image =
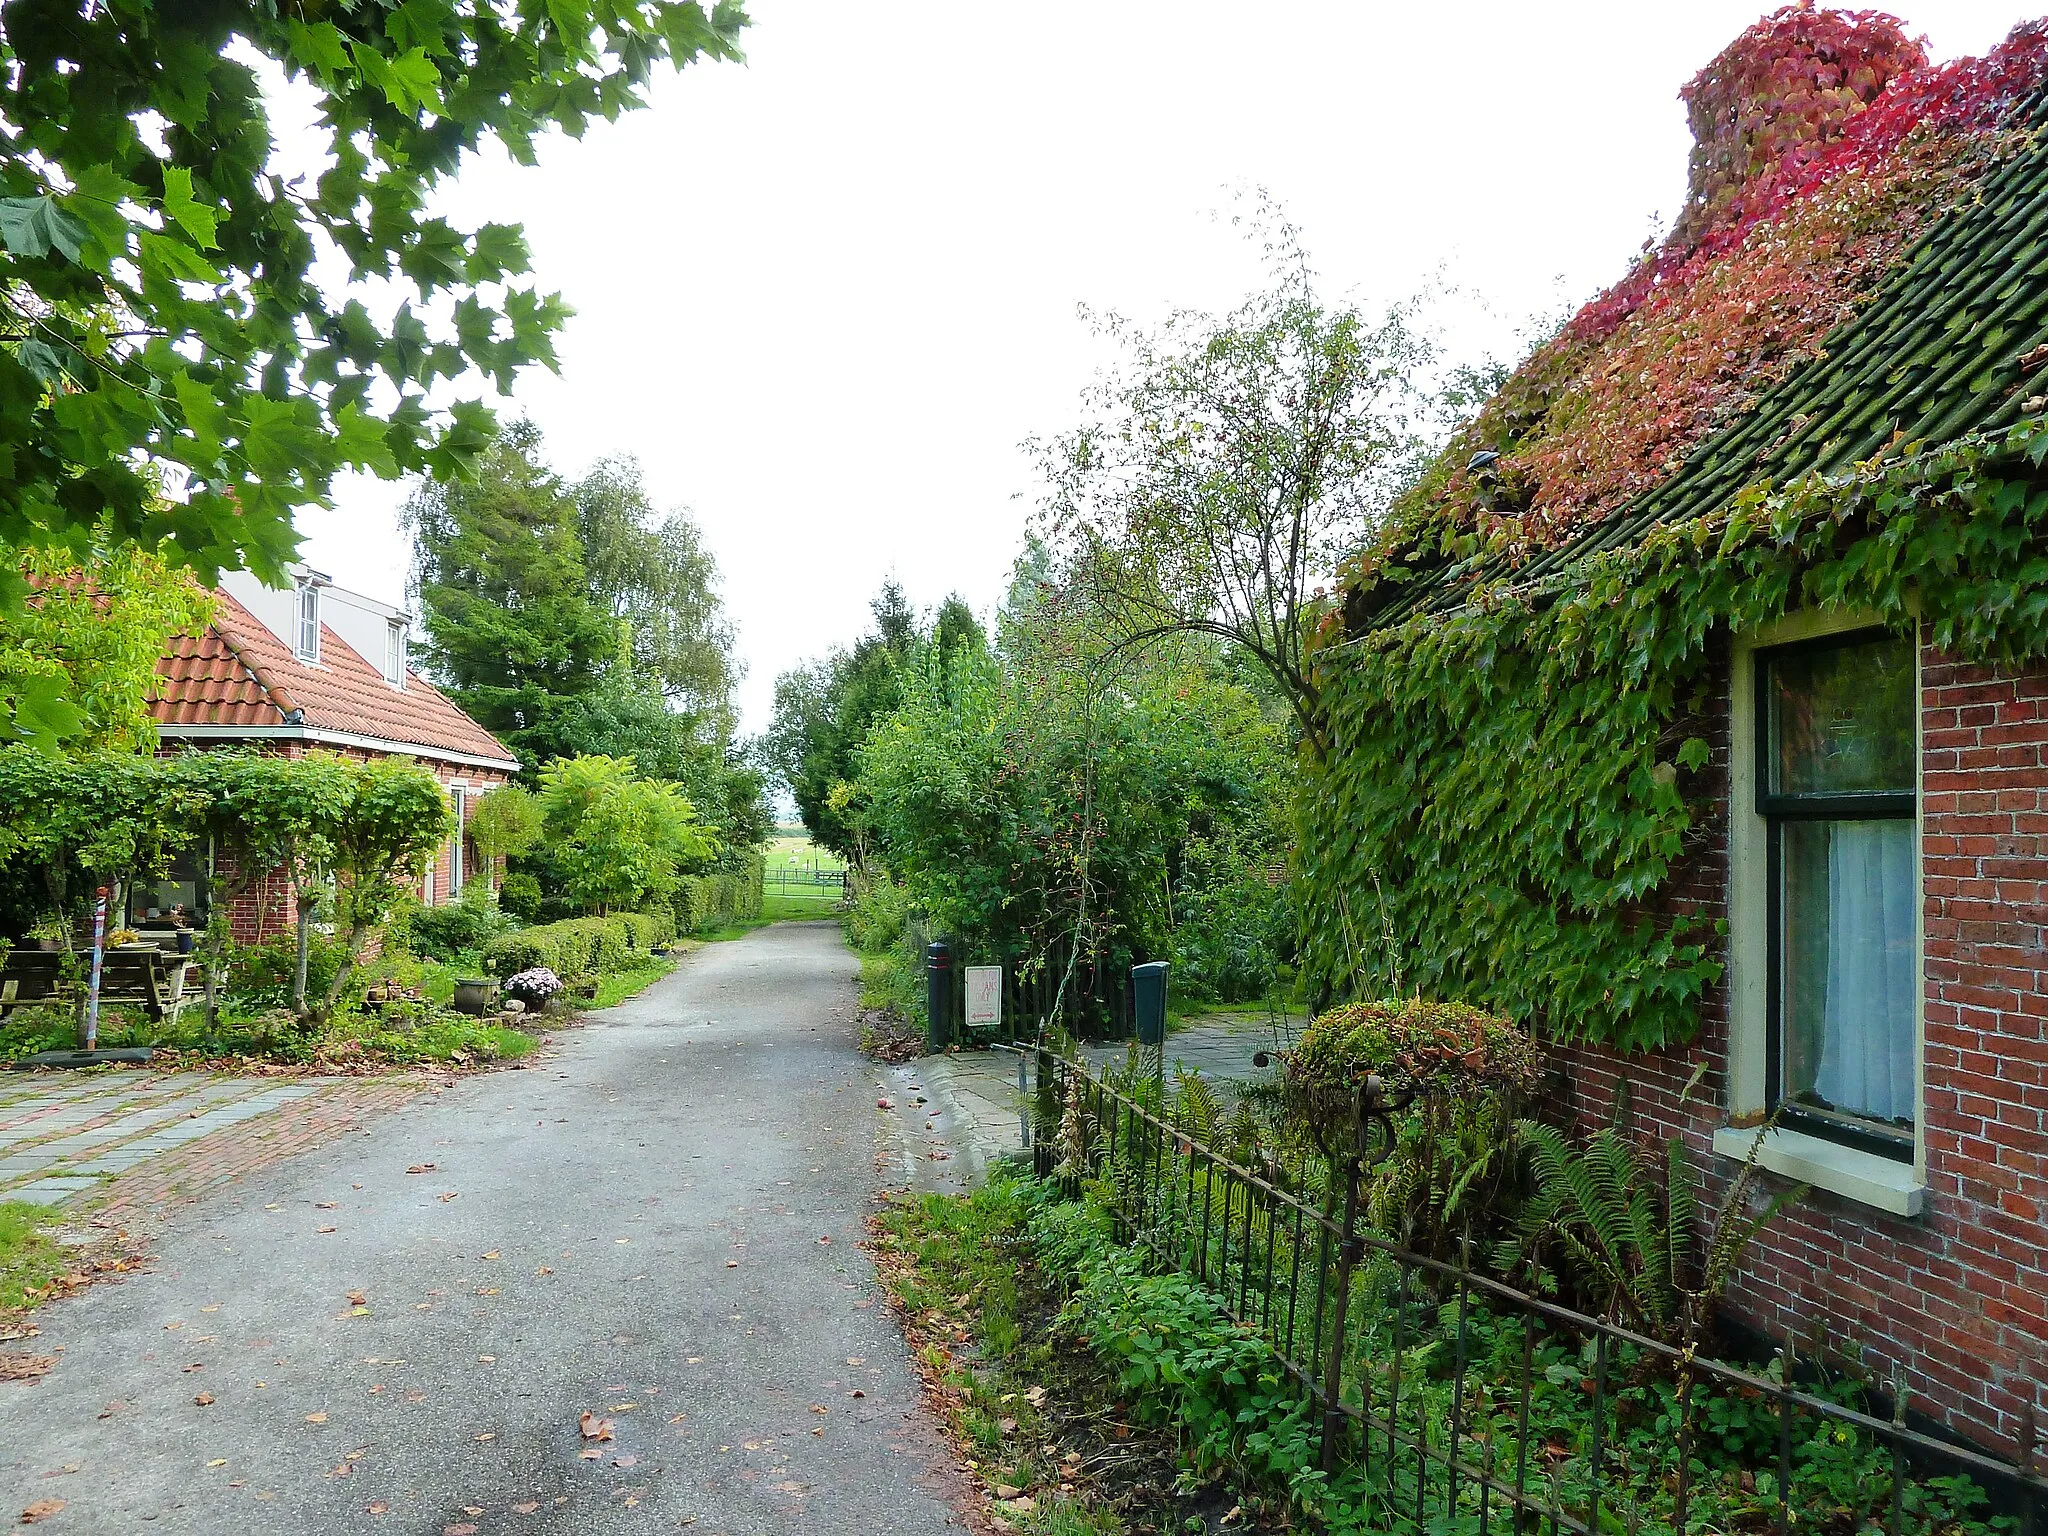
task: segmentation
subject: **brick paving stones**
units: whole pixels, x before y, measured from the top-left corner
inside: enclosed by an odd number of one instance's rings
[[[363,1114],[404,1101],[424,1085],[421,1080],[306,1077],[281,1080],[194,1071],[112,1070],[88,1073],[48,1072],[0,1074],[0,1199],[54,1206],[103,1192],[110,1205],[141,1205],[198,1191],[353,1126]]]

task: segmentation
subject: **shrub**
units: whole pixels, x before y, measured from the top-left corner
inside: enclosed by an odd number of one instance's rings
[[[909,895],[901,885],[885,877],[870,881],[842,920],[849,943],[862,954],[873,955],[884,953],[896,943],[911,915]]]
[[[676,922],[672,910],[658,908],[650,912],[617,914],[617,920],[626,924],[632,949],[644,952],[667,947],[676,938]]]
[[[1351,1151],[1357,1090],[1370,1073],[1381,1076],[1393,1103],[1407,1102],[1390,1116],[1392,1141],[1364,1188],[1364,1220],[1391,1240],[1438,1258],[1454,1255],[1464,1235],[1487,1238],[1510,1213],[1518,1109],[1541,1084],[1543,1058],[1533,1041],[1506,1019],[1462,1004],[1413,1000],[1349,1004],[1314,1019],[1288,1057],[1283,1092],[1286,1107],[1332,1160]]]
[[[532,923],[540,914],[542,895],[538,881],[533,875],[523,872],[506,874],[500,883],[498,898],[500,908],[523,922]]]
[[[451,961],[464,952],[477,950],[512,927],[511,919],[492,900],[489,891],[480,883],[471,883],[454,902],[433,908],[412,901],[394,920],[387,932],[391,941],[417,957]]]
[[[250,1010],[292,1007],[297,947],[295,935],[286,933],[253,944],[236,946],[228,953],[223,994],[230,1002]],[[307,996],[324,997],[347,956],[347,945],[338,939],[316,933],[311,936],[308,953]]]
[[[586,980],[625,965],[633,949],[633,933],[622,916],[577,918],[531,927],[500,936],[485,947],[480,958],[484,969],[501,978],[533,968],[547,968],[568,981]]]

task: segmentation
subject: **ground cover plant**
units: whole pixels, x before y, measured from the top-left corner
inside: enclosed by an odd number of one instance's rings
[[[1109,1536],[1286,1528],[1281,1504],[1235,1486],[1219,1467],[1196,1473],[1183,1466],[1181,1427],[1161,1416],[1074,1330],[1058,1325],[1066,1286],[1037,1259],[1030,1225],[1046,1194],[1035,1182],[999,1173],[971,1199],[931,1195],[893,1200],[871,1219],[872,1251],[929,1392],[960,1444],[969,1469],[993,1501],[993,1512],[1011,1528],[1039,1536]]]
[[[1444,1528],[1507,1532],[1515,1527],[1508,1500],[1492,1492],[1484,1521],[1476,1469],[1580,1520],[1590,1519],[1597,1464],[1603,1529],[1675,1532],[1676,1457],[1689,1458],[1686,1530],[1768,1529],[1786,1495],[1804,1527],[1842,1536],[1886,1524],[1896,1495],[1901,1530],[1945,1536],[2009,1536],[2019,1528],[1970,1478],[1895,1460],[1888,1446],[1856,1424],[1794,1409],[1785,1443],[1778,1384],[1885,1419],[1883,1396],[1848,1363],[1810,1363],[1789,1343],[1759,1369],[1756,1390],[1712,1388],[1695,1377],[1689,1436],[1679,1434],[1680,1384],[1664,1362],[1623,1341],[1603,1353],[1572,1329],[1371,1261],[1357,1271],[1346,1379],[1350,1407],[1379,1416],[1369,1445],[1351,1430],[1333,1473],[1321,1469],[1319,1416],[1266,1339],[1232,1318],[1222,1297],[1184,1273],[1154,1267],[1115,1215],[1115,1188],[1092,1182],[1068,1199],[1058,1183],[999,1173],[972,1197],[905,1201],[879,1217],[884,1269],[908,1321],[953,1339],[930,1362],[963,1430],[997,1456],[997,1475],[1016,1469],[1018,1446],[1002,1432],[1006,1378],[979,1377],[983,1358],[1022,1361],[1048,1384],[1089,1377],[1062,1356],[1078,1349],[1093,1357],[1122,1416],[1084,1429],[1100,1452],[1118,1426],[1171,1426],[1180,1488],[1199,1488],[1219,1468],[1236,1482],[1240,1516],[1264,1507],[1333,1531],[1403,1531]],[[1045,1341],[1021,1354],[1017,1296],[1033,1293],[1058,1312]],[[1443,1458],[1453,1446],[1468,1469],[1462,1488],[1448,1495]],[[1596,1443],[1591,1407],[1597,1371],[1604,1410]],[[1386,1449],[1390,1403],[1398,1449]],[[1418,1466],[1417,1445],[1438,1458]]]
[[[0,1319],[29,1305],[66,1272],[71,1255],[49,1232],[58,1221],[46,1208],[21,1202],[0,1201]]]

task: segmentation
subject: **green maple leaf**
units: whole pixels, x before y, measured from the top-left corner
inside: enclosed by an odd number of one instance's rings
[[[348,46],[337,28],[330,22],[307,24],[291,19],[287,24],[290,52],[294,59],[310,72],[316,72],[330,80],[350,70],[353,64]]]
[[[216,231],[218,216],[217,210],[196,200],[193,195],[193,179],[190,169],[179,166],[167,166],[164,170],[163,212],[202,249],[217,249]]]
[[[35,258],[44,257],[54,248],[74,263],[79,261],[83,243],[88,235],[87,227],[59,206],[53,197],[44,196],[28,198],[0,198],[0,240],[13,255]]]

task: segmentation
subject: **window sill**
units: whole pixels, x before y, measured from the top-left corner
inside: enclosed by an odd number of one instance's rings
[[[1759,1167],[1899,1216],[1916,1217],[1922,1213],[1926,1186],[1911,1165],[1804,1133],[1779,1127],[1768,1133],[1756,1154]],[[1723,1126],[1714,1133],[1714,1152],[1739,1162],[1747,1161],[1756,1142],[1755,1130]]]

